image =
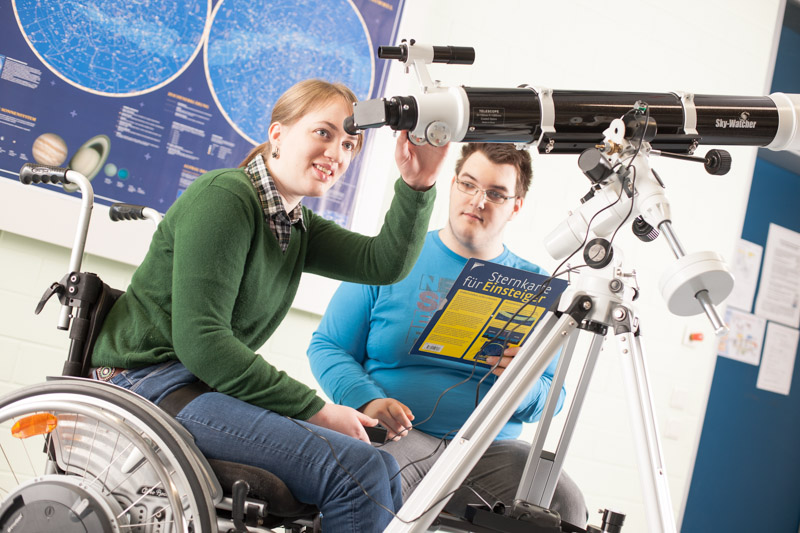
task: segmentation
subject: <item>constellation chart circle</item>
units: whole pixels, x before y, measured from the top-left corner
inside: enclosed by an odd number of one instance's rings
[[[282,93],[296,82],[310,78],[319,78],[327,81],[344,83],[361,99],[369,97],[374,79],[374,61],[370,38],[364,22],[353,5],[348,0],[331,0],[324,2],[312,0],[223,0],[215,10],[206,47],[206,70],[209,86],[218,105],[234,128],[256,145],[266,139],[273,104]]]
[[[199,52],[211,7],[209,0],[174,0],[167,2],[116,0],[15,0],[14,6],[18,24],[29,45],[44,64],[55,74],[69,83],[88,92],[111,96],[128,96],[149,92],[164,85],[179,75]]]

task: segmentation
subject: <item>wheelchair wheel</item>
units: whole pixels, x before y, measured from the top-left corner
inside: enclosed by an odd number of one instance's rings
[[[17,532],[57,531],[62,532],[84,531],[141,532],[217,532],[215,504],[222,497],[219,484],[183,428],[152,404],[127,390],[108,384],[82,379],[57,379],[43,384],[23,388],[0,400],[0,531]]]

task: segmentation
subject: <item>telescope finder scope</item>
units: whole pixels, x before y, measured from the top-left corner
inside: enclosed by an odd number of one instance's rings
[[[426,56],[427,62],[436,63],[470,65],[474,63],[475,57],[475,51],[473,47],[451,46],[426,46],[421,52],[420,57]],[[413,47],[415,41],[411,40],[410,44],[402,43],[398,46],[382,46],[378,47],[378,57],[384,59],[391,59],[405,62],[409,60],[410,47]]]

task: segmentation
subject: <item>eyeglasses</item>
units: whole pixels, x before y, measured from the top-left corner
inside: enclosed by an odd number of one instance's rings
[[[505,196],[495,190],[487,189],[483,189],[472,183],[455,178],[458,190],[468,195],[473,196],[480,192],[483,193],[485,199],[490,202],[496,204],[502,204],[507,200],[516,198],[516,195]]]

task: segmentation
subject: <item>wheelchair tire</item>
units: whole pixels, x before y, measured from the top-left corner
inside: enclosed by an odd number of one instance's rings
[[[101,531],[217,533],[216,504],[222,496],[221,489],[210,468],[184,429],[156,406],[131,392],[110,384],[78,378],[57,378],[45,383],[22,388],[0,400],[0,531]],[[11,426],[23,418],[36,413],[52,413],[59,421],[48,435],[22,439],[11,436]]]

